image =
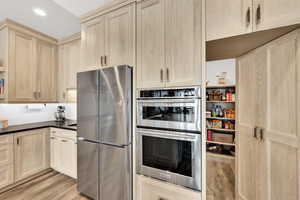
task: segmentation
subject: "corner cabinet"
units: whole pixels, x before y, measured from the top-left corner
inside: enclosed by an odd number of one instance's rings
[[[49,138],[49,129],[37,129],[35,130],[22,132],[22,133],[15,134],[14,139],[14,146],[15,168],[15,180],[16,182],[20,180],[24,179],[42,171],[50,167],[50,160],[49,143],[50,145]]]
[[[95,18],[90,20],[88,19],[84,20],[82,26],[82,49],[81,53],[82,57],[81,66],[81,71],[85,71],[93,69],[96,69],[100,67],[118,65],[126,65],[135,66],[135,2],[106,13],[101,14]]]
[[[142,88],[167,87],[175,87],[195,85],[201,85],[202,36],[201,25],[201,1],[195,0],[189,0],[185,1],[177,0],[145,0],[138,3],[137,10],[137,74],[138,78],[137,87]]]
[[[57,56],[56,39],[47,36],[18,24],[10,20],[6,20],[0,29],[1,41],[0,46],[1,50],[0,57],[0,65],[1,69],[0,78],[4,80],[4,94],[0,95],[0,102],[7,103],[47,103],[56,102],[56,76]]]

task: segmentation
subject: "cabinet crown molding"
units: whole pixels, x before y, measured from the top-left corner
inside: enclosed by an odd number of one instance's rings
[[[64,45],[64,44],[72,42],[76,40],[80,40],[81,38],[81,32],[77,32],[79,33],[76,33],[70,36],[64,38],[58,41],[58,45]]]

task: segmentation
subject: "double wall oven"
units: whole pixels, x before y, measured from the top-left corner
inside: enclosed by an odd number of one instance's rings
[[[145,90],[138,90],[137,107],[137,143],[138,147],[137,166],[137,173],[148,176],[201,191],[201,91],[200,87],[191,87],[189,88],[176,88]]]

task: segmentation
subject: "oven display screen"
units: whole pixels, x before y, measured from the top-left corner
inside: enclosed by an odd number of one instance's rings
[[[186,176],[192,177],[192,143],[189,141],[185,141],[169,139],[161,138],[146,136],[142,136],[142,147],[143,145],[142,152],[143,152],[142,157],[142,161],[144,166],[146,166],[162,170],[164,170],[179,174]]]
[[[142,116],[144,120],[154,120],[167,121],[182,122],[189,123],[193,123],[195,119],[195,112],[193,107],[159,107],[143,106]]]

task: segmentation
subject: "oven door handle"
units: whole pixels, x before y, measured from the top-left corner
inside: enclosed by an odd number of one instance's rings
[[[174,131],[172,134],[164,133],[159,133],[155,132],[155,133],[151,131],[151,133],[145,133],[144,130],[141,134],[141,136],[146,136],[162,138],[175,140],[188,141],[193,142],[197,142],[197,141],[201,135],[199,134],[194,134],[182,133],[178,134],[174,134]]]

